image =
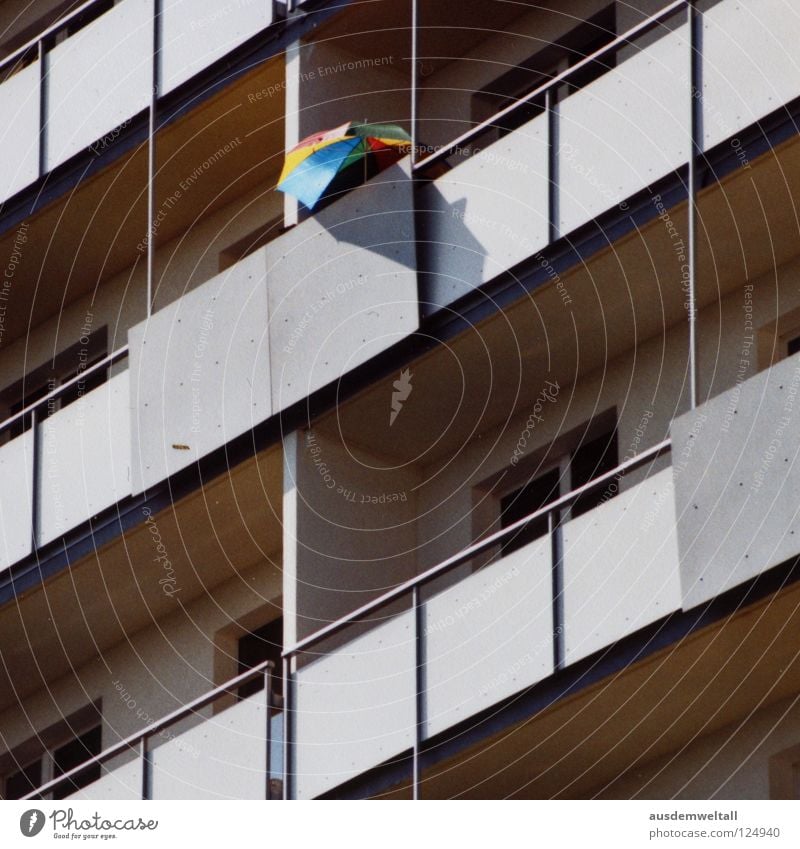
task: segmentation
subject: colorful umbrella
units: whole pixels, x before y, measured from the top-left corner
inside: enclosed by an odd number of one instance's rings
[[[282,173],[277,188],[295,197],[311,210],[323,199],[353,188],[396,162],[410,151],[411,139],[403,129],[391,124],[371,124],[350,122],[339,127],[309,136],[287,153]]]

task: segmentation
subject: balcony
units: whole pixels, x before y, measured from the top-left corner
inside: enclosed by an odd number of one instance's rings
[[[694,151],[707,153],[728,140],[729,151],[745,167],[749,160],[736,134],[800,95],[800,67],[793,59],[792,47],[800,33],[798,17],[780,0],[770,0],[755,17],[751,8],[731,0],[720,0],[701,14],[702,41],[693,46],[684,3],[675,3],[524,97],[522,104],[512,104],[416,164],[415,174],[425,180],[417,196],[425,248],[420,260],[422,282],[421,298],[429,315],[534,256],[556,240],[576,234],[584,225],[614,208],[624,215],[631,197],[684,166]],[[698,139],[692,136],[692,51],[699,57],[694,73],[703,98],[698,98]],[[608,64],[605,72],[584,87],[570,87],[571,80],[597,62]],[[435,73],[425,83],[421,96],[423,104],[452,78],[452,67],[439,83]],[[514,129],[504,132],[507,121],[525,110],[539,114]]]
[[[12,118],[0,140],[0,200],[6,200],[75,155],[91,147],[98,154],[111,144],[152,101],[168,94],[245,42],[265,33],[278,18],[274,2],[239,4],[221,11],[215,3],[184,0],[166,0],[157,19],[153,0],[120,0],[104,12],[105,4],[87,3],[43,31],[34,41],[20,48],[1,63],[6,79],[0,85],[0,107]],[[158,44],[158,61],[154,63],[154,46]]]
[[[269,664],[240,676],[159,721],[32,794],[44,796],[95,764],[107,764],[102,777],[68,797],[78,799],[145,798],[266,798],[281,793],[284,780],[289,797],[313,798],[376,766],[412,753],[415,764],[419,747],[453,727],[679,609],[681,602],[671,468],[666,468],[628,488],[623,494],[574,519],[559,523],[557,516],[583,495],[653,463],[670,445],[664,443],[417,577],[300,642],[286,652],[292,674],[286,711],[292,718],[291,728],[284,728],[283,715],[265,695],[272,692]],[[441,578],[476,560],[530,522],[549,515],[550,533],[441,589]],[[257,675],[267,675],[266,690],[208,717],[206,708]],[[361,634],[347,637],[354,626]]]
[[[681,608],[681,593],[671,468],[663,469],[582,516],[560,523],[556,517],[582,495],[651,462],[669,446],[665,443],[494,535],[416,577],[299,642],[286,652],[293,667],[289,775],[296,798],[314,798],[379,765],[406,756],[443,732],[635,632]],[[550,533],[466,576],[464,566],[476,562],[524,525],[550,515]],[[362,633],[342,645],[349,628]],[[451,586],[442,589],[442,577],[451,572]]]
[[[118,365],[124,362],[128,352],[123,350],[87,369],[4,423],[3,430],[6,434],[24,430],[0,447],[0,466],[3,470],[1,490],[3,547],[0,551],[0,572],[131,495],[131,464],[129,372]],[[110,369],[116,372],[101,386],[86,393],[83,388],[89,380]],[[64,407],[61,400],[76,393],[78,398]]]
[[[276,799],[282,797],[283,753],[283,714],[274,706],[272,694],[273,669],[271,662],[255,668],[150,725],[144,730],[108,749],[91,761],[78,766],[44,786],[29,798],[51,798],[52,791],[57,791],[55,798],[69,800],[190,799]],[[237,688],[257,678],[263,678],[263,691],[238,701],[210,718],[200,719],[210,707],[231,699]],[[101,779],[85,784],[86,770],[101,767],[103,774]],[[71,787],[80,787],[72,793],[65,792]]]

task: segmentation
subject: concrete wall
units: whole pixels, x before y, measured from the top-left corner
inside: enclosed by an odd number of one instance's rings
[[[142,492],[267,419],[273,412],[270,379],[266,266],[264,251],[257,251],[130,330],[131,416],[133,492]]]
[[[286,467],[284,490],[284,544],[287,590],[296,593],[293,605],[286,599],[286,639],[287,645],[317,630],[416,574],[416,531],[414,521],[417,509],[415,490],[419,481],[413,469],[393,470],[391,474],[381,473],[382,460],[366,451],[353,455],[349,448],[317,431],[296,431],[284,444]]]

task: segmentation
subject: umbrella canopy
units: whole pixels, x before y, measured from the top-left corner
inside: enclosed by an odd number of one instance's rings
[[[353,188],[396,162],[410,151],[411,139],[402,128],[391,124],[371,124],[350,122],[339,127],[311,135],[287,153],[282,173],[276,188],[295,197],[311,210],[324,198]]]

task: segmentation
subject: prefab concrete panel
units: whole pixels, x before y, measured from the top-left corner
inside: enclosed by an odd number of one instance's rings
[[[672,476],[672,469],[666,469],[564,525],[564,594],[566,663],[573,663],[655,621],[679,609],[681,601]]]
[[[736,143],[735,134],[800,95],[800,60],[797,53],[797,45],[800,41],[800,17],[796,4],[782,0],[763,0],[755,4],[725,0],[705,12],[702,36],[703,118],[704,147],[708,149],[729,138],[742,164],[748,164],[748,153]]]
[[[418,306],[413,195],[408,158],[338,200],[266,246],[269,302],[273,405],[276,412],[289,407],[400,341],[418,328]]]
[[[152,796],[157,800],[210,799],[258,800],[266,797],[266,710],[264,693],[260,692],[223,711],[199,725],[162,743],[155,741],[152,753]],[[273,729],[278,730],[274,716]]]
[[[691,151],[689,81],[690,57],[687,25],[683,25],[658,40],[558,105],[558,205],[560,234],[565,235],[687,162]]]
[[[33,434],[30,430],[0,447],[0,572],[31,553],[32,547],[32,494],[33,472]]]
[[[65,798],[65,800],[83,800],[87,801],[140,800],[142,791],[142,768],[141,759],[137,759],[104,773],[101,778]]]
[[[221,3],[217,0],[165,0],[160,18],[161,26],[160,40],[162,46],[160,55],[161,95],[169,92],[273,23],[274,0],[233,0]]]
[[[130,406],[129,371],[124,371],[45,420],[39,427],[39,544],[44,545],[131,494],[130,441]]]
[[[797,555],[800,550],[800,404],[800,357],[793,356],[750,378],[671,422],[683,607],[687,609],[702,604],[725,591]]]
[[[546,115],[540,115],[460,164],[444,175],[421,187],[419,193],[419,208],[425,227],[423,235],[424,266],[422,308],[424,314],[432,312],[497,276],[546,246],[548,239],[548,121]]]
[[[552,674],[553,670],[553,615],[551,541],[546,536],[486,567],[424,603],[423,631],[425,650],[425,735],[431,736]]]
[[[302,799],[313,798],[411,747],[415,730],[415,647],[413,613],[407,612],[391,619],[350,642],[344,647],[301,668],[296,674],[295,727],[293,735],[294,768],[296,775],[296,797]]]
[[[257,251],[129,330],[131,368],[133,457],[133,492],[138,493],[181,470],[272,415],[268,342],[266,337],[268,313],[264,251]]]
[[[48,52],[47,61],[46,169],[50,170],[94,143],[102,144],[105,137],[109,137],[150,104],[153,81],[153,0],[125,0]]]
[[[38,60],[16,73],[0,85],[0,112],[5,118],[0,134],[0,199],[7,199],[37,179],[39,166],[40,78],[40,64]]]

